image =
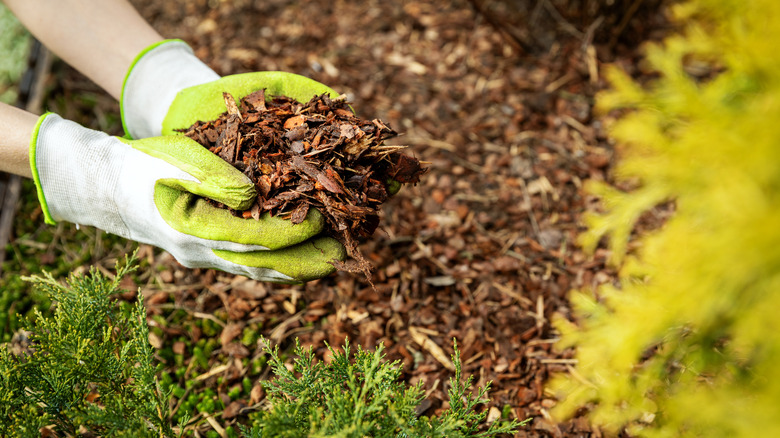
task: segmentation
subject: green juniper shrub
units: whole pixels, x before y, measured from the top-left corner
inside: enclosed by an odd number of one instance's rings
[[[225,408],[211,387],[191,391],[172,417],[170,410],[172,393],[178,398],[185,397],[188,390],[176,384],[170,373],[162,373],[149,340],[150,333],[141,293],[137,304],[119,303],[112,297],[121,292],[119,285],[122,277],[135,269],[135,256],[126,258],[124,266],[117,265],[117,274],[112,281],[95,268],[85,275],[72,274],[63,285],[50,276],[25,278],[57,305],[50,316],[36,311],[34,318],[25,320],[21,325],[29,342],[0,346],[0,436],[40,437],[42,427],[50,427],[56,436],[150,437],[169,438],[177,435],[172,423],[178,421],[178,436],[184,436],[190,417],[198,412],[217,413]],[[485,437],[512,432],[525,423],[497,421],[479,431],[487,413],[475,411],[478,406],[486,403],[489,384],[473,393],[469,391],[473,378],[462,380],[460,353],[456,344],[453,359],[457,371],[450,380],[449,407],[439,416],[417,416],[417,409],[425,394],[421,385],[409,386],[399,380],[402,371],[398,362],[387,363],[382,344],[373,353],[358,346],[353,355],[348,341],[341,352],[330,348],[333,358],[330,363],[316,362],[311,348],[304,350],[296,340],[293,372],[285,367],[286,354],[265,342],[265,352],[252,367],[260,369],[269,364],[276,378],[265,385],[271,405],[270,410],[254,414],[252,428],[238,427],[246,437],[325,437]],[[252,381],[246,378],[230,392],[232,398],[251,392]],[[232,425],[225,428],[226,436],[239,436]],[[207,341],[200,354],[205,358],[212,349]],[[185,388],[195,388],[197,381],[185,381]],[[191,360],[201,362],[196,346]],[[181,367],[172,373],[179,379]],[[212,429],[206,436],[217,436]]]
[[[486,417],[486,412],[476,412],[476,407],[487,402],[486,397],[490,383],[473,394],[468,392],[472,382],[471,376],[463,382],[460,354],[456,344],[453,359],[456,368],[454,377],[450,379],[449,400],[450,407],[439,417],[418,416],[416,410],[425,395],[421,385],[408,386],[399,381],[402,371],[398,361],[385,362],[384,346],[380,344],[373,353],[358,346],[353,356],[348,340],[341,351],[328,347],[332,356],[330,363],[316,362],[311,348],[303,349],[296,340],[292,372],[279,356],[278,346],[270,347],[266,341],[264,349],[270,357],[270,365],[277,378],[264,384],[273,409],[259,414],[252,429],[243,432],[251,438],[273,437],[486,437],[515,431],[522,424],[514,420],[507,423],[494,422],[483,432],[477,431]]]
[[[75,435],[86,431],[103,436],[174,436],[168,417],[168,393],[162,391],[156,379],[157,369],[148,337],[149,333],[142,298],[133,306],[118,306],[111,295],[117,292],[122,276],[133,270],[134,257],[126,260],[125,267],[118,267],[115,280],[108,279],[95,268],[87,276],[71,275],[65,285],[61,285],[50,275],[26,278],[58,304],[52,317],[45,317],[37,311],[35,321],[26,323],[30,344],[27,352],[12,354],[7,347],[0,348],[0,436],[40,436],[40,428],[51,423],[58,434]]]

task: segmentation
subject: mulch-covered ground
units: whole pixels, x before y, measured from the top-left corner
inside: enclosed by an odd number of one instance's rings
[[[616,63],[638,75],[639,41],[657,37],[666,27],[656,0],[606,7],[597,2],[515,1],[365,1],[133,0],[143,15],[166,37],[183,39],[193,46],[197,55],[222,75],[261,70],[281,70],[307,75],[347,95],[360,117],[380,119],[402,134],[390,143],[411,146],[407,151],[431,167],[418,185],[406,187],[382,207],[380,227],[360,249],[374,266],[374,290],[363,276],[344,272],[298,287],[265,284],[219,272],[181,268],[170,256],[142,246],[140,255],[155,266],[138,279],[151,314],[166,316],[172,308],[184,309],[196,318],[218,319],[220,347],[212,354],[223,382],[213,385],[222,395],[248,372],[239,359],[259,355],[259,349],[239,342],[247,327],[257,327],[264,335],[286,347],[296,337],[322,355],[326,350],[323,340],[337,347],[347,338],[368,348],[384,342],[389,359],[403,361],[405,376],[412,383],[423,380],[429,395],[424,414],[432,414],[444,408],[453,338],[457,340],[468,373],[481,385],[492,380],[490,419],[509,406],[512,418],[535,418],[518,436],[601,436],[582,416],[558,425],[548,414],[557,401],[543,386],[552,373],[565,372],[575,364],[572,351],[555,351],[556,333],[550,323],[554,315],[571,318],[567,292],[614,280],[615,272],[606,266],[606,250],[587,257],[576,245],[583,212],[597,206],[582,190],[586,181],[607,179],[614,155],[603,122],[593,115],[594,94],[605,87],[604,63]],[[231,403],[220,421],[230,423],[264,399],[259,387],[249,398]],[[158,345],[174,345],[180,335],[196,340],[204,335],[192,326],[166,327]],[[87,84],[71,71],[59,78],[64,98]],[[91,127],[100,127],[100,110]]]

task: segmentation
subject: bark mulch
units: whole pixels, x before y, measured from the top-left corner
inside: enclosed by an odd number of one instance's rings
[[[371,264],[358,249],[359,239],[371,237],[379,224],[379,208],[401,184],[416,184],[427,170],[417,159],[401,152],[406,146],[385,146],[384,141],[398,134],[378,119],[368,120],[356,117],[344,97],[332,98],[325,94],[313,97],[303,104],[285,96],[276,96],[266,102],[265,89],[260,89],[241,99],[239,103],[228,93],[223,94],[227,111],[215,120],[196,122],[183,133],[244,173],[256,186],[259,193],[252,206],[243,211],[235,211],[214,201],[218,207],[229,209],[236,216],[258,219],[264,213],[290,220],[292,224],[300,224],[305,220],[310,209],[315,208],[325,217],[328,227],[326,231],[343,244],[351,258],[347,263],[337,260],[331,261],[337,268],[350,272],[361,272],[371,283]]]

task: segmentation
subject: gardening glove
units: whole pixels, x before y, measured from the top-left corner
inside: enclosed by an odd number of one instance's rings
[[[141,138],[163,134],[167,135],[189,128],[194,122],[214,120],[226,111],[223,92],[228,92],[238,101],[247,95],[264,88],[267,99],[280,95],[288,96],[302,102],[308,102],[313,96],[327,93],[334,98],[340,95],[323,84],[300,75],[276,71],[247,73],[221,77],[197,58],[187,44],[179,40],[166,40],[149,47],[136,57],[127,74],[123,88],[121,102],[122,119],[126,134],[132,138]],[[387,183],[388,194],[394,195],[402,187],[399,182],[390,179]]]
[[[340,95],[322,83],[300,75],[277,71],[246,73],[221,77],[196,57],[190,47],[181,40],[166,40],[149,47],[137,56],[130,68],[124,82],[120,104],[125,132],[130,138],[141,138],[174,133],[180,129],[188,129],[194,122],[216,120],[226,109],[222,92],[228,92],[238,101],[247,95],[260,89],[266,89],[266,99],[281,95],[287,96],[306,103],[316,95],[327,93],[334,98]]]
[[[204,196],[235,209],[247,209],[256,197],[254,186],[246,176],[195,142],[183,136],[152,137],[140,140],[127,140],[83,127],[49,112],[40,118],[31,140],[30,162],[46,222],[52,224],[59,220],[94,226],[129,239],[158,246],[170,252],[179,262],[188,267],[214,268],[265,281],[297,283],[325,276],[336,270],[330,261],[345,258],[344,248],[332,238],[317,237],[324,225],[324,218],[313,209],[303,223],[294,225],[288,220],[266,216],[259,220],[234,217],[228,210],[212,206]]]

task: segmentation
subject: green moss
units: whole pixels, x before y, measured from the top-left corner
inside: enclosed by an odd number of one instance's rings
[[[252,387],[253,387],[252,382],[248,377],[244,377],[242,380],[242,387],[244,394],[248,395],[251,393]]]
[[[209,368],[209,363],[208,356],[204,352],[204,350],[200,347],[197,346],[193,348],[193,360],[195,360],[198,366],[204,370]]]
[[[260,374],[265,367],[267,363],[267,359],[265,356],[261,356],[256,359],[251,360],[252,369],[252,373],[255,374]]]
[[[173,385],[171,389],[171,394],[178,399],[183,397],[186,391],[184,388],[179,385]]]
[[[247,347],[251,347],[255,346],[259,338],[260,334],[256,325],[245,327],[242,333],[242,339],[241,341],[243,345]]]
[[[215,336],[221,332],[221,326],[215,322],[209,319],[204,319],[201,324],[203,335],[207,337],[211,337]]]
[[[507,404],[503,406],[502,411],[501,418],[505,420],[509,419],[511,417],[512,413],[512,409],[511,405]]]

